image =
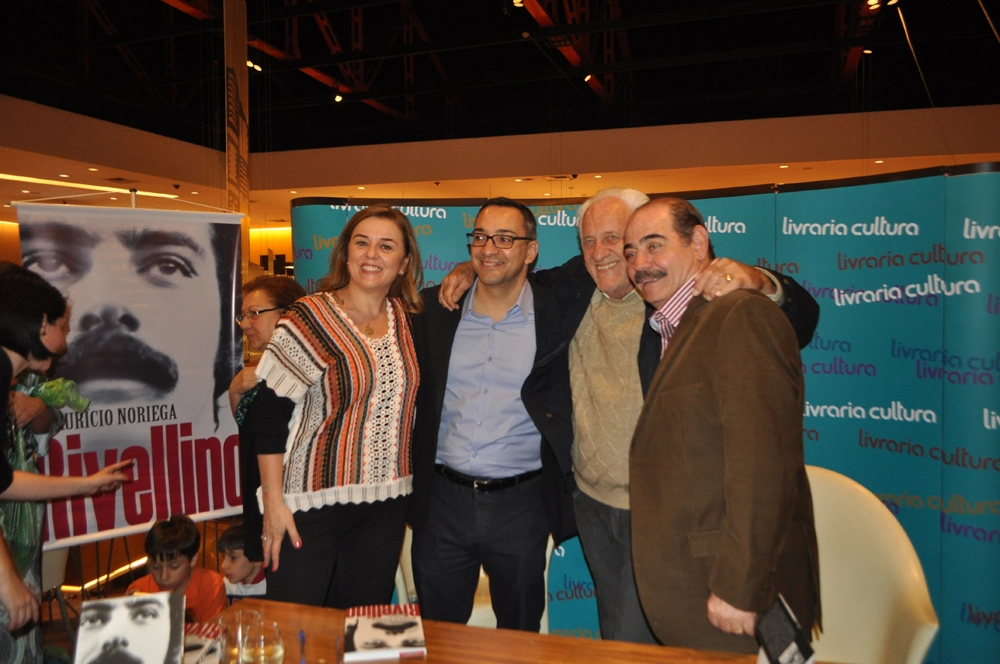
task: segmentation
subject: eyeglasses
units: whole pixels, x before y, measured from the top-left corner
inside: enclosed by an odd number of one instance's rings
[[[264,309],[253,311],[249,311],[245,314],[238,314],[235,319],[238,325],[241,325],[247,318],[251,321],[256,321],[261,314],[273,311],[281,310],[285,309],[282,307],[273,307],[275,308]]]
[[[514,236],[501,234],[495,235],[488,235],[481,233],[467,233],[469,245],[475,247],[482,247],[486,245],[488,241],[492,240],[495,247],[502,249],[507,249],[511,248],[516,240],[523,240],[530,241],[535,239],[530,237]]]

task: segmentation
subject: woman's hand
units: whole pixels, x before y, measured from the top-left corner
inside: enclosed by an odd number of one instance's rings
[[[246,366],[233,379],[229,387],[229,399],[232,413],[235,415],[236,407],[242,397],[245,393],[256,385],[257,379],[254,366]]]
[[[97,473],[86,477],[89,485],[85,491],[81,492],[85,495],[91,495],[108,492],[116,490],[124,483],[132,481],[129,475],[126,471],[132,468],[134,464],[134,460],[129,460],[120,462],[106,466]]]
[[[293,514],[284,502],[283,487],[283,477],[284,471],[282,454],[258,454],[257,458],[261,479],[261,490],[263,501],[263,519],[262,542],[264,565],[265,569],[273,562],[272,571],[278,570],[281,545],[286,533],[297,550],[303,545],[295,525]]]
[[[17,428],[22,428],[40,417],[44,420],[39,427],[33,427],[33,433],[48,432],[49,418],[48,406],[39,398],[26,395],[15,390],[10,390],[10,411],[14,419]]]
[[[11,633],[32,621],[38,622],[39,616],[39,602],[35,595],[28,589],[16,573],[5,542],[0,539],[0,546],[3,550],[0,554],[0,602],[7,611],[10,617],[7,629]]]
[[[287,534],[295,548],[301,548],[302,542],[296,528],[293,514],[282,499],[266,503],[263,518],[262,544],[265,569],[273,562],[272,571],[276,571],[279,566],[280,551],[282,542],[286,534]]]

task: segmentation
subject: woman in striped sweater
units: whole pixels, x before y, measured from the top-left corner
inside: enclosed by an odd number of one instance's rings
[[[262,537],[265,567],[270,565],[267,596],[271,599],[340,608],[390,602],[405,528],[407,497],[412,489],[410,441],[419,374],[411,336],[409,316],[423,308],[418,288],[422,272],[415,236],[407,218],[395,209],[374,205],[353,216],[340,236],[331,257],[331,269],[317,293],[299,300],[282,316],[257,368],[256,375],[283,400],[292,414],[284,454],[258,455],[264,525]]]

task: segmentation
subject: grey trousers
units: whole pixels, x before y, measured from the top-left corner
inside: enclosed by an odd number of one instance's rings
[[[594,499],[577,489],[574,498],[577,524],[582,547],[594,581],[602,639],[655,644],[656,640],[646,621],[639,599],[633,572],[630,519],[630,511],[612,507]]]

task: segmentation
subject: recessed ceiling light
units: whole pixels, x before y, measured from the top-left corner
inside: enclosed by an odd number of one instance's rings
[[[872,54],[873,51],[870,49],[864,49],[863,52],[865,54]]]
[[[591,80],[592,76],[591,74],[587,74],[584,79],[584,82],[588,82]]]
[[[71,177],[67,174],[59,174],[59,177],[64,178],[68,178]]]
[[[290,190],[290,193],[292,194],[296,194],[299,193],[295,190]]]
[[[260,65],[256,64],[254,64],[253,67],[254,70],[259,72],[262,71],[262,67]]]
[[[782,186],[786,184],[784,182],[775,183],[778,185],[776,186]]]
[[[786,169],[790,167],[786,164],[787,165],[780,165],[779,168],[782,169]]]
[[[516,182],[520,182],[523,180],[520,178],[515,178],[514,181]]]
[[[361,190],[365,190],[365,186],[358,186],[358,189]]]
[[[200,193],[196,191],[192,191],[191,194],[193,195],[197,195]]]
[[[876,165],[877,164],[881,164],[884,163],[884,160],[878,159],[880,160],[875,160]]]
[[[117,197],[112,196],[111,198],[110,196],[110,200],[118,200]]]
[[[342,95],[338,94],[334,97],[334,101],[340,103],[343,99]]]
[[[21,193],[27,194],[30,193],[30,190],[24,189],[20,191],[22,192]]]
[[[255,65],[253,63],[251,60],[247,60],[247,66],[251,68]]]
[[[598,174],[593,177],[596,179],[600,179],[604,176]]]
[[[544,196],[550,196],[550,193],[544,193]]]
[[[97,172],[98,170],[97,168],[91,167],[87,169],[91,172]]]
[[[4,204],[5,209],[6,208],[10,208],[12,206],[9,204]]]

